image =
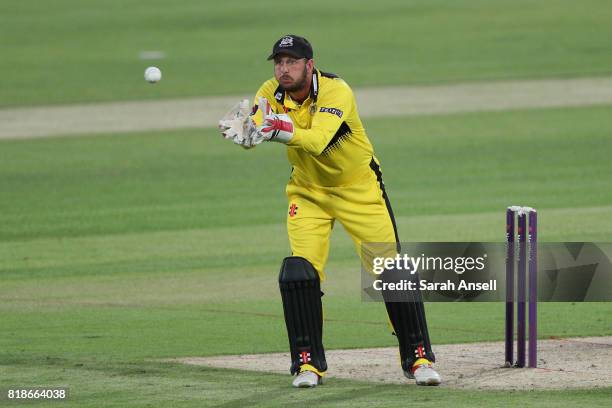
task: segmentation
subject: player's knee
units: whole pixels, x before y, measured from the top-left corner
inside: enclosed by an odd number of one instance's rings
[[[285,257],[282,263],[279,276],[279,283],[283,283],[308,281],[319,282],[319,275],[312,263],[305,258],[297,256]]]

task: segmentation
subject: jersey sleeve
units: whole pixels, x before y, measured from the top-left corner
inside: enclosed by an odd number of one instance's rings
[[[294,135],[287,145],[300,148],[315,156],[320,155],[328,145],[344,121],[349,115],[355,105],[354,95],[349,86],[340,79],[337,84],[323,94],[319,94],[316,110],[313,117],[310,129],[295,128]]]

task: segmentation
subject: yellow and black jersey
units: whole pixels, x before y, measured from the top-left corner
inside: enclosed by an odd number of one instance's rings
[[[325,73],[314,69],[309,97],[301,104],[296,103],[274,78],[267,81],[260,87],[255,98],[256,105],[260,96],[267,99],[273,111],[277,113],[287,113],[294,123],[294,135],[288,143],[288,158],[293,167],[293,177],[310,184],[329,187],[344,186],[362,178],[371,170],[370,165],[373,155],[373,149],[359,116],[354,95],[350,87],[343,80],[332,74]]]

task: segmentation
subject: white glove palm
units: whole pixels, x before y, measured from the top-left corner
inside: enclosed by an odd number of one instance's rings
[[[246,148],[254,147],[254,145],[251,141],[252,137],[257,131],[255,124],[250,116],[250,108],[248,99],[244,99],[227,112],[219,122],[219,128],[224,138],[231,140],[236,144],[240,145]]]

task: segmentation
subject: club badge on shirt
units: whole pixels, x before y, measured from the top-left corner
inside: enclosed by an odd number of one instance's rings
[[[309,109],[310,115],[312,116],[316,113],[317,109],[317,107],[316,103],[312,103]]]

